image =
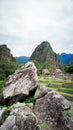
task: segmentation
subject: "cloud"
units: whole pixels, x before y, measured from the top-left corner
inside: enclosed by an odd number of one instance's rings
[[[7,0],[0,0],[0,38],[0,42],[5,44],[6,43],[11,49],[13,54],[16,55],[28,55],[30,56],[35,47],[39,44],[44,40],[48,40],[51,44],[52,47],[55,52],[64,52],[64,51],[68,53],[71,52],[73,53],[73,51],[71,47],[73,43],[73,2],[72,0],[49,0],[26,0],[28,1],[20,0],[11,0],[13,1]]]

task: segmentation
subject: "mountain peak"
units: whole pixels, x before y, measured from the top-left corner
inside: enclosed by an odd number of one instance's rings
[[[39,49],[40,47],[44,49],[45,48],[51,49],[53,51],[49,42],[47,41],[43,41],[42,43],[38,45]]]
[[[30,60],[34,61],[35,62],[36,62],[42,66],[42,69],[45,69],[46,68],[50,70],[51,71],[53,71],[57,68],[62,68],[62,64],[58,57],[57,56],[57,55],[53,50],[49,42],[47,41],[45,41],[43,42],[35,48],[35,49],[30,58]]]
[[[39,45],[50,46],[50,43],[48,41],[44,41]]]

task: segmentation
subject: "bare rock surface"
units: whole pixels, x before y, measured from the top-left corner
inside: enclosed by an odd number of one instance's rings
[[[3,88],[3,94],[4,104],[7,103],[12,104],[17,101],[24,100],[24,98],[28,96],[29,94],[34,93],[38,85],[37,69],[36,68],[34,64],[35,63],[29,62],[27,63],[22,67],[15,72],[15,73],[9,76],[4,87]]]
[[[37,96],[36,93],[34,97],[34,103],[35,101],[36,100],[44,96],[48,93],[48,91],[45,86],[39,86],[38,88],[40,92]]]
[[[42,88],[40,88],[42,94],[41,94],[36,97],[35,96],[34,104],[30,104],[20,103],[19,102],[15,104],[14,103],[11,107],[11,111],[10,114],[4,123],[1,125],[0,130],[72,130],[71,127],[71,119],[69,111],[70,109],[70,105],[68,101],[61,95],[59,94],[55,91],[48,92],[45,87],[44,85]],[[38,125],[38,121],[41,121],[40,128]],[[42,125],[45,127],[41,128],[41,126]],[[44,92],[46,93],[43,93]]]
[[[32,110],[24,104],[22,103],[16,103],[18,104],[14,104],[11,108],[11,112],[7,119],[0,128],[0,130],[40,130],[40,129],[37,125],[37,119],[36,115],[32,112]]]
[[[12,116],[10,115],[0,128],[0,130],[13,130],[13,128],[15,125],[15,116],[13,114]]]
[[[59,94],[55,91],[51,91],[51,92],[46,93],[46,95],[40,97],[39,95],[38,98],[36,98],[34,105],[34,111],[37,116],[37,118],[43,121],[44,123],[44,130],[71,130],[71,119],[69,109],[70,111],[70,105],[68,101],[61,95]]]

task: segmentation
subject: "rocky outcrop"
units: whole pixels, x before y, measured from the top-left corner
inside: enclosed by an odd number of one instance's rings
[[[15,104],[14,104],[11,109],[11,112],[9,116],[5,122],[0,128],[0,130],[40,130],[40,129],[37,124],[37,120],[38,121],[36,116],[29,107],[28,108],[25,104],[19,103]]]
[[[41,44],[36,47],[30,58],[31,61],[34,61],[39,71],[39,66],[41,66],[40,69],[41,69],[40,72],[41,74],[41,70],[44,69],[49,69],[49,70],[51,73],[55,71],[56,68],[61,69],[63,69],[63,66],[60,60],[57,55],[53,50],[49,42],[47,41],[43,41]]]
[[[61,95],[60,96],[57,92],[53,91],[50,91],[52,92],[47,92],[46,95],[40,97],[40,96],[37,97],[34,104],[34,111],[38,118],[39,119],[41,119],[44,123],[44,130],[71,130],[71,120],[69,111],[70,109],[70,105],[68,101]]]
[[[16,60],[11,53],[10,49],[6,46],[8,45],[2,44],[4,45],[0,45],[0,63],[3,62],[5,62],[16,61]]]
[[[37,69],[36,68],[34,64],[35,63],[29,62],[27,63],[22,67],[19,69],[13,74],[9,76],[4,87],[3,88],[3,98],[2,100],[4,104],[13,104],[15,102],[20,101],[24,101],[24,99],[28,96],[33,93],[33,95],[38,85]]]

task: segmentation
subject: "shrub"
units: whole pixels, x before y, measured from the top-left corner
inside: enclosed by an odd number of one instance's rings
[[[44,127],[44,125],[42,121],[38,121],[37,125],[41,128],[39,129],[43,129]]]
[[[4,63],[0,63],[0,80],[4,80],[5,79],[11,74],[15,72],[15,71],[19,66],[20,65],[16,62],[2,62]]]

